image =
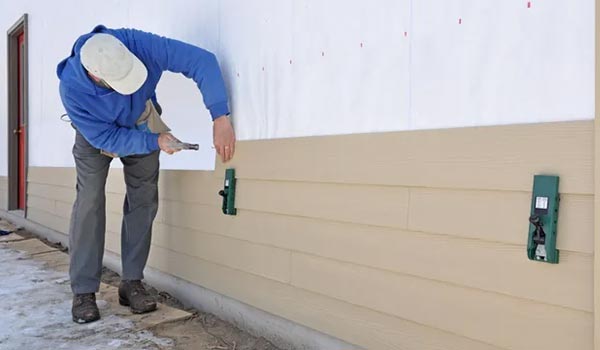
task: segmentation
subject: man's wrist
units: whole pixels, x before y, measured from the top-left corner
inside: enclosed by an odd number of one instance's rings
[[[228,115],[230,112],[228,105],[229,104],[225,101],[226,102],[221,102],[214,104],[209,107],[208,108],[210,112],[211,118],[214,120],[224,115]]]
[[[213,121],[214,123],[218,123],[227,121],[229,120],[228,115],[223,115],[216,117]]]
[[[159,150],[160,148],[159,142],[158,142],[160,134],[149,133],[145,133],[146,138],[147,146],[151,151]]]

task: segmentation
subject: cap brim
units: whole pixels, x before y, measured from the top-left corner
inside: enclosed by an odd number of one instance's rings
[[[110,81],[105,79],[106,83],[114,90],[119,93],[125,95],[130,95],[134,93],[139,90],[146,80],[148,75],[147,69],[145,66],[135,55],[131,54],[133,61],[133,65],[131,70],[124,78],[117,81],[114,80]]]

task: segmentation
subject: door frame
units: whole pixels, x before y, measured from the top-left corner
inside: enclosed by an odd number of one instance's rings
[[[25,198],[27,198],[27,189],[28,151],[28,130],[27,126],[29,118],[28,97],[28,14],[24,14],[7,32],[7,56],[8,112],[7,116],[8,122],[7,136],[8,144],[8,210],[16,210],[19,206],[18,200],[19,196],[19,144],[18,136],[12,131],[18,128],[18,121],[12,116],[19,115],[19,94],[18,90],[19,74],[18,70],[19,36],[23,32],[24,38],[23,67],[21,68],[23,73],[23,105],[22,116],[24,123],[23,133],[26,141],[25,145],[24,154],[25,165],[23,170],[25,179]],[[25,211],[27,207],[27,202],[25,199]]]

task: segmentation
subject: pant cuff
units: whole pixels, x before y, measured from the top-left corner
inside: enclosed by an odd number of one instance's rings
[[[95,293],[99,292],[99,285],[97,286],[74,286],[72,285],[71,287],[73,294],[80,294]]]
[[[143,280],[144,278],[144,277],[143,273],[137,274],[125,274],[125,273],[121,276],[121,280],[129,280],[127,281],[136,280]]]

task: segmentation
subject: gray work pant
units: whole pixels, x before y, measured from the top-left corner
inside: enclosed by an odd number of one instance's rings
[[[106,205],[105,186],[110,164],[113,158],[102,154],[95,148],[77,131],[73,151],[77,174],[77,194],[72,213],[69,232],[70,270],[71,287],[74,294],[93,293],[99,291],[105,238],[106,218]],[[122,280],[143,280],[143,271],[150,251],[152,225],[158,209],[159,150],[150,154],[122,157],[126,187],[121,234]]]

